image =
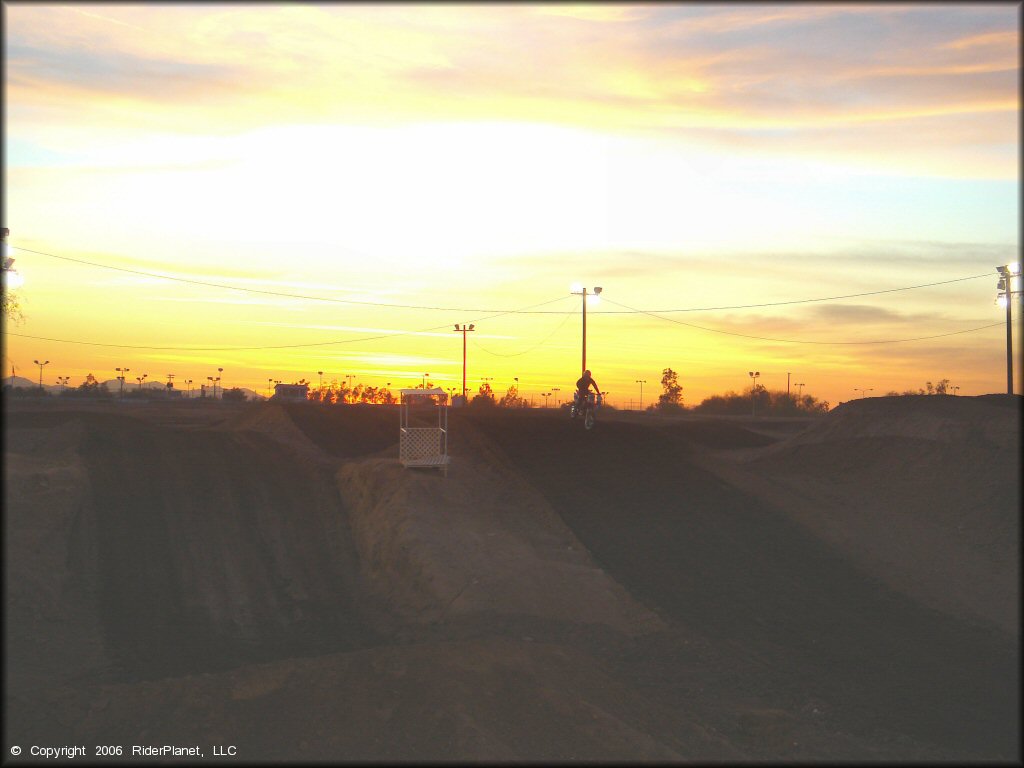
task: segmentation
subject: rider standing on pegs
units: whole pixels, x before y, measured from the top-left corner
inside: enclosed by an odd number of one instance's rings
[[[590,369],[584,371],[583,375],[576,383],[576,394],[575,398],[577,407],[573,409],[572,417],[575,418],[576,414],[580,409],[579,406],[584,403],[590,387],[592,385],[599,398],[600,396],[600,391],[596,381],[592,378]]]

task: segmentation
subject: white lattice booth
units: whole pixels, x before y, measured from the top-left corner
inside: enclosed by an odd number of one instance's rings
[[[406,467],[440,468],[446,476],[449,461],[447,441],[448,431],[448,416],[447,393],[441,388],[401,389],[399,460]]]

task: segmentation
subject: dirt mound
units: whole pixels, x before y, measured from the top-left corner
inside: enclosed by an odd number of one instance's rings
[[[966,509],[976,524],[945,563],[976,597],[995,571],[997,536],[1012,540],[1004,506],[1019,492],[1019,475],[1005,470],[1001,429],[976,416],[942,415],[963,428],[960,442],[920,437],[933,426],[908,421],[896,435],[856,419],[839,429],[826,421],[770,446],[746,422],[607,418],[589,432],[559,413],[464,409],[450,413],[450,472],[404,470],[395,459],[398,428],[396,409],[322,408],[308,404],[217,409],[93,409],[19,409],[7,423],[5,498],[9,556],[6,705],[9,729],[23,743],[235,743],[245,760],[660,760],[1013,759],[1019,752],[1019,655],[995,586],[989,594],[992,621],[951,603],[936,610],[929,591],[952,589],[931,566],[948,555],[954,518]],[[905,559],[907,584],[880,553],[915,544],[919,560]],[[965,444],[974,457],[959,471],[952,459]],[[930,508],[912,506],[910,494],[927,495]],[[1005,568],[1019,570],[1019,556],[1008,553]],[[965,560],[969,539],[979,560]],[[839,421],[863,405],[837,411]]]
[[[398,407],[361,405],[337,406],[320,406],[314,403],[284,404],[284,411],[302,433],[321,450],[337,459],[355,458],[376,455],[393,448],[395,457],[398,452],[399,428]]]
[[[221,668],[240,662],[326,648],[354,647],[373,636],[358,617],[355,551],[330,473],[259,433],[199,429],[177,430],[132,419],[87,418],[70,420],[48,439],[45,430],[14,430],[8,434],[26,453],[7,450],[13,481],[9,506],[17,537],[40,536],[54,556],[49,570],[15,557],[8,574],[17,588],[10,591],[13,606],[32,606],[36,623],[13,624],[8,637],[44,668],[48,665],[35,637],[62,639],[56,655],[75,654],[81,639],[60,630],[73,615],[68,602],[80,593],[97,628],[86,637],[98,637],[100,665],[113,675],[139,677]],[[44,601],[37,580],[56,596]],[[40,552],[26,537],[26,552]]]
[[[572,623],[602,625],[633,636],[663,627],[657,617],[641,606],[600,569],[543,498],[495,456],[483,439],[464,428],[455,447],[455,461],[447,479],[432,470],[407,471],[394,459],[345,464],[337,476],[359,550],[365,584],[400,622],[428,623],[466,614],[527,615]]]
[[[1008,449],[1019,444],[1021,407],[1022,398],[1017,396],[990,395],[981,397],[909,396],[861,399],[843,403],[802,433],[788,440],[782,450],[802,445],[841,441],[866,437],[898,437],[955,444],[981,442]]]
[[[987,621],[1016,636],[1019,624],[1020,398],[994,397],[983,398],[923,396],[867,399],[844,404],[805,432],[744,457],[740,465],[721,455],[707,466],[752,493],[769,500],[814,533],[834,545],[865,569],[895,588],[931,606],[957,616]]]
[[[509,460],[531,480],[610,575],[661,616],[753,653],[789,673],[782,687],[825,700],[868,728],[884,722],[946,746],[970,744],[981,753],[990,748],[1009,755],[1017,750],[1016,653],[1013,636],[973,625],[960,611],[944,616],[889,588],[870,564],[851,556],[852,550],[792,521],[792,511],[738,478],[754,473],[743,464],[731,475],[711,471],[709,464],[719,463],[668,435],[623,422],[603,422],[590,434],[554,419],[527,419],[516,429],[495,419],[480,419],[480,426],[501,428],[491,434]],[[877,527],[854,548],[874,547],[892,537],[890,527]],[[886,486],[868,471],[858,479],[866,495],[874,496]],[[999,481],[1000,494],[1015,487],[1012,473]],[[917,517],[907,531],[927,529],[931,521]],[[821,499],[820,514],[834,516],[832,500]],[[847,519],[843,535],[853,539],[855,529]],[[919,574],[926,578],[938,575],[927,568]],[[977,493],[977,481],[967,487]]]
[[[5,430],[6,446],[4,467],[5,577],[5,653],[19,663],[7,665],[5,683],[10,691],[38,688],[55,679],[80,679],[102,673],[109,665],[99,613],[96,553],[84,536],[90,520],[90,484],[87,468],[78,451],[87,430],[81,420],[47,418],[39,429],[27,429],[28,419],[11,419],[22,426]]]

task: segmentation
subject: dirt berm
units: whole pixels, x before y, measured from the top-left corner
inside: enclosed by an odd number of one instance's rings
[[[394,409],[292,405],[5,403],[6,726],[11,744],[164,744],[235,745],[245,761],[487,761],[1012,760],[1019,756],[1016,549],[1020,476],[1004,456],[1015,447],[1019,399],[931,398],[854,402],[798,431],[733,420],[664,419],[607,414],[590,433],[555,411],[455,410],[450,415],[451,470],[407,470],[397,462],[398,416]],[[959,584],[940,568],[940,561],[953,562]]]

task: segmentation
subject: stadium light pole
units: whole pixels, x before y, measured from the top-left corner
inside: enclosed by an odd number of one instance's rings
[[[582,360],[581,377],[586,369],[586,312],[588,289],[579,284],[575,284],[570,287],[570,293],[576,295],[582,295]],[[603,291],[602,287],[594,287],[592,295],[598,295]]]
[[[1013,394],[1013,370],[1012,347],[1012,298],[1015,293],[1019,295],[1021,290],[1013,291],[1012,279],[1020,279],[1020,264],[1015,262],[1010,264],[997,267],[1000,278],[996,288],[1003,292],[1000,297],[1001,303],[1005,302],[1006,316],[1006,350],[1007,372],[1007,394]]]
[[[761,375],[760,372],[751,371],[747,373],[753,382],[752,387],[752,418],[756,417],[756,405],[757,383],[757,378]]]
[[[43,362],[37,361],[39,360],[34,360],[34,363],[38,365],[40,369],[39,380],[39,388],[42,392],[42,385],[43,367],[51,361],[47,360]]]
[[[464,325],[454,324],[454,331],[462,333],[463,337],[463,373],[462,396],[465,401],[466,396],[466,376],[467,350],[466,333],[474,331],[475,327],[474,324]]]
[[[636,380],[636,383],[640,384],[640,410],[643,411],[643,386],[646,382],[646,380]]]

